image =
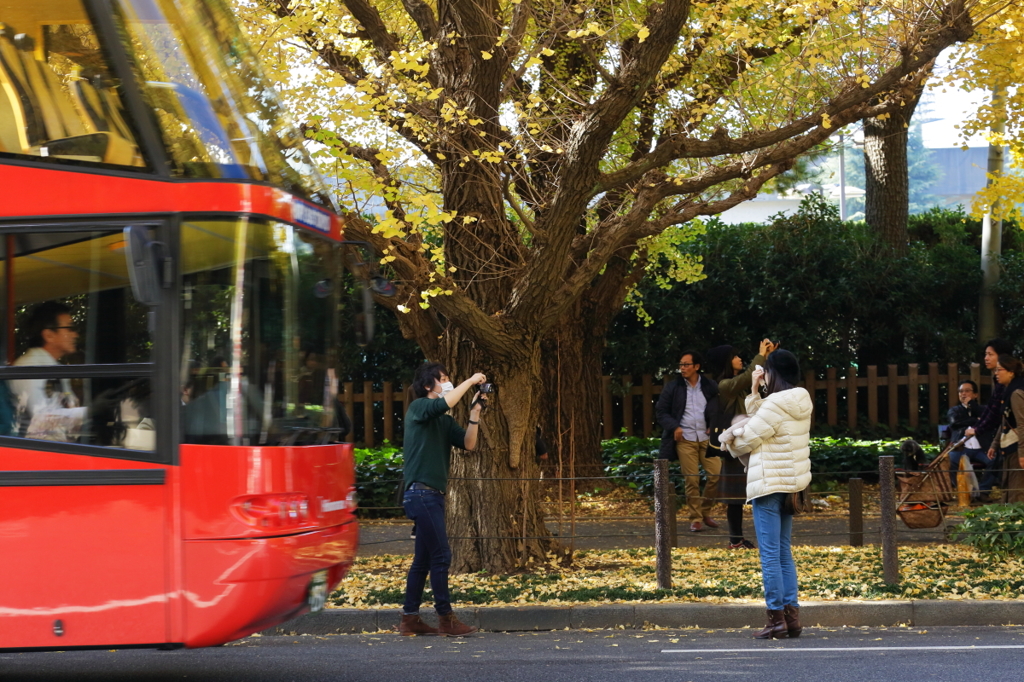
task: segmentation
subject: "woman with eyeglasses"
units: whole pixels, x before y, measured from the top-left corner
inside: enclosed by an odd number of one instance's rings
[[[1004,387],[1002,411],[1002,424],[997,437],[1004,469],[1004,486],[1007,502],[1015,502],[1024,501],[1024,478],[1019,457],[1019,443],[1024,440],[1024,366],[1021,361],[1008,354],[1000,354],[994,372],[995,379]]]

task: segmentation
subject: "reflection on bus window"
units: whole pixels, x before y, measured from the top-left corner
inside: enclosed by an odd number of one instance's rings
[[[50,0],[46,2],[29,2],[18,0],[0,0],[0,153],[138,167],[144,165],[133,131],[126,119],[117,82],[110,73],[95,32],[80,0]]]
[[[337,382],[335,373],[338,314],[335,290],[340,264],[337,248],[326,240],[302,233],[285,224],[242,221],[189,222],[183,225],[181,246],[183,275],[181,388],[183,443],[255,445],[291,442],[297,438],[330,440],[337,431]]]
[[[155,433],[149,397],[150,385],[147,377],[121,376],[94,378],[71,378],[61,369],[69,365],[150,363],[153,350],[147,315],[149,309],[133,299],[121,232],[38,232],[13,235],[9,242],[1,243],[3,282],[12,284],[0,300],[14,302],[14,328],[4,335],[6,363],[20,368],[35,367],[47,369],[32,378],[4,379],[0,367],[0,435],[147,450],[155,449]],[[5,251],[8,243],[15,247],[10,259]],[[10,263],[11,277],[5,271]]]
[[[117,15],[146,103],[154,110],[175,172],[186,177],[241,178],[267,181],[324,205],[331,205],[323,184],[302,145],[302,138],[285,118],[274,92],[259,69],[257,61],[224,0],[117,0]]]

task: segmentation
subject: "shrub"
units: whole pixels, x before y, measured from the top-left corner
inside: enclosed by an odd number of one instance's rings
[[[962,513],[963,521],[955,527],[951,534],[952,539],[972,546],[979,550],[991,553],[1001,557],[1024,554],[1024,503],[986,505]]]
[[[372,509],[382,507],[401,507],[400,495],[402,487],[403,476],[402,472],[403,464],[402,450],[386,442],[383,446],[376,448],[355,448],[354,453],[356,468],[357,491],[361,510],[360,515],[364,517],[386,517],[403,516],[402,511],[398,509]]]
[[[846,438],[814,437],[810,442],[812,471],[817,481],[845,481],[852,477],[877,478],[878,458],[883,455],[894,455],[898,467],[901,461],[899,449],[900,441],[869,441]],[[602,457],[606,475],[616,478],[645,495],[653,495],[652,461],[658,456],[660,438],[627,437],[602,441]],[[921,444],[927,455],[935,456],[940,451],[935,445]],[[678,493],[682,495],[682,480],[678,475],[674,477]]]

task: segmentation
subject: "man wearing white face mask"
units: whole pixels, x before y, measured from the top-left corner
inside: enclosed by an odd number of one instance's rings
[[[408,574],[402,620],[398,629],[402,635],[435,634],[459,636],[475,632],[476,628],[464,625],[453,614],[449,596],[448,573],[451,557],[445,522],[445,497],[452,446],[472,451],[477,443],[480,417],[487,395],[476,393],[470,412],[469,422],[465,431],[447,412],[459,402],[472,387],[486,382],[486,376],[480,372],[455,387],[450,380],[444,367],[436,363],[426,363],[418,369],[411,388],[416,399],[410,403],[405,419],[404,450],[404,478],[406,487],[403,504],[407,517],[414,521],[416,529],[414,558]],[[420,619],[419,610],[428,574],[434,596],[434,605],[439,618],[439,629],[432,628]]]

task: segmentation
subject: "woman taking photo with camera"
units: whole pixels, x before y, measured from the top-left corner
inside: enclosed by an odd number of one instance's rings
[[[796,357],[788,351],[776,348],[767,358],[764,369],[756,368],[752,374],[752,389],[746,400],[746,411],[750,418],[746,423],[730,429],[731,441],[726,443],[731,454],[738,455],[748,454],[746,497],[752,503],[755,528],[759,547],[768,619],[768,625],[754,636],[759,639],[798,637],[802,630],[799,620],[797,573],[791,550],[792,517],[791,495],[806,489],[811,482],[809,440],[810,419],[814,405],[808,392],[799,386],[799,366]]]

